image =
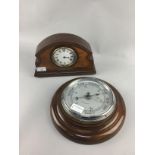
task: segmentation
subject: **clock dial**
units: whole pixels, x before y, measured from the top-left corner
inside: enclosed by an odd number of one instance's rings
[[[62,105],[65,111],[71,116],[81,121],[89,121],[87,122],[102,120],[106,118],[111,114],[112,114],[115,109],[116,100],[113,92],[109,86],[103,81],[95,78],[86,77],[84,78],[78,79],[70,83],[64,90],[62,94]]]
[[[60,47],[56,49],[55,49],[52,56],[52,59],[57,66],[61,67],[65,67],[73,65],[76,61],[77,60],[77,56],[76,52],[72,49],[67,47]]]

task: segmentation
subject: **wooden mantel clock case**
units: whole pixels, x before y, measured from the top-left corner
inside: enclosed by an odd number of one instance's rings
[[[62,33],[58,33],[60,34],[55,34],[50,36],[42,41],[37,47],[36,55],[36,60],[35,65],[36,67],[35,72],[35,76],[38,77],[58,76],[71,75],[95,74],[96,73],[91,48],[88,42],[83,39],[82,38],[72,34]]]
[[[126,111],[124,101],[122,97],[118,91],[110,84],[100,79],[89,77],[83,77],[81,78],[77,78],[69,81],[63,84],[56,92],[52,100],[50,110],[52,119],[57,129],[66,137],[76,142],[80,143],[89,144],[93,144],[102,142],[114,136],[121,128],[123,124],[125,119]]]

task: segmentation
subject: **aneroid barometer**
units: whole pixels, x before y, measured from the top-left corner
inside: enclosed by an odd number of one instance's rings
[[[123,124],[125,117],[125,105],[123,99],[120,94],[113,86],[106,82],[102,80],[96,78],[88,77],[84,77],[80,78],[77,78],[67,82],[60,87],[56,92],[53,98],[50,109],[52,118],[55,125],[60,132],[65,136],[74,141],[81,143],[90,144],[102,142],[110,138],[116,134],[120,129]]]

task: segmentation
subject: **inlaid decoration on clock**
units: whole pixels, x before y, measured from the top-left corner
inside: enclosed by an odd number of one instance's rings
[[[37,50],[35,55],[36,57],[35,67],[36,65],[34,76],[39,77],[57,76],[72,75],[80,75],[95,74],[96,72],[94,63],[93,56],[89,43],[80,37],[77,36],[72,34],[62,33],[58,33],[60,34],[55,34],[50,36],[45,39],[37,46]]]

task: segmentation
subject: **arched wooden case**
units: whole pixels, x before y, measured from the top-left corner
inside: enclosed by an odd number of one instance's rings
[[[60,87],[56,92],[52,100],[52,102],[50,108],[51,117],[57,129],[66,137],[76,142],[86,144],[93,144],[102,142],[107,140],[114,136],[121,128],[124,122],[126,114],[126,110],[123,98],[122,97],[118,91],[113,86],[106,82],[106,83],[113,91],[116,98],[116,108],[114,112],[104,120],[91,123],[87,123],[79,122],[78,120],[71,117],[65,112],[62,106],[61,101],[61,95],[65,87],[71,82],[76,79],[67,82]]]
[[[35,53],[36,59],[35,65],[36,67],[34,76],[39,77],[57,76],[72,75],[95,74],[96,72],[94,64],[93,57],[92,53],[91,48],[88,42],[81,38],[75,35],[71,34],[63,33],[58,33],[60,34],[55,34],[50,36],[42,41],[37,47],[36,54]],[[68,67],[60,67],[58,66],[52,61],[51,56],[54,50],[59,47],[66,47],[71,48],[75,51],[77,55],[77,59],[76,63]]]

